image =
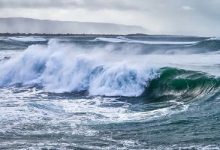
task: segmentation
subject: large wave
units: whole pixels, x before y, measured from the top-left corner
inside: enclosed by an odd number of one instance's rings
[[[200,65],[218,62],[218,56],[214,57],[213,56],[211,61],[207,61],[208,56],[192,55],[171,56],[159,55],[148,55],[147,57],[143,55],[129,55],[116,53],[113,51],[106,51],[106,49],[85,49],[75,46],[68,46],[64,44],[58,44],[56,40],[51,40],[48,44],[48,46],[38,45],[33,45],[18,56],[4,62],[0,67],[0,87],[19,85],[22,86],[36,85],[45,89],[46,91],[59,93],[68,92],[85,92],[91,95],[116,96],[140,96],[145,95],[152,97],[161,97],[171,95],[175,96],[182,95],[196,95],[196,93],[206,93],[213,90],[219,81],[213,76],[211,77],[207,74],[203,74],[196,71],[192,72],[184,70],[172,69],[168,68],[164,70],[165,66],[177,67],[178,63],[186,67],[193,64],[196,62]],[[190,94],[191,91],[195,92]]]
[[[0,86],[8,86],[17,84],[26,85],[37,84],[44,87],[47,91],[60,93],[65,92],[74,92],[87,91],[90,95],[123,96],[138,96],[143,93],[149,81],[157,76],[157,72],[153,68],[135,67],[129,64],[106,61],[103,54],[92,53],[75,51],[56,44],[57,42],[51,41],[48,47],[40,46],[39,45],[31,46],[17,58],[9,60],[7,63],[0,67],[1,72],[0,77]]]

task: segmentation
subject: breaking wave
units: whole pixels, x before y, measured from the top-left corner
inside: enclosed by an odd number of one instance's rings
[[[219,87],[219,79],[208,74],[196,71],[191,71],[175,68],[171,68],[157,67],[152,64],[146,64],[142,63],[136,64],[132,62],[121,61],[121,56],[116,60],[117,55],[109,53],[108,54],[97,51],[85,51],[76,47],[66,47],[57,43],[56,41],[51,40],[47,46],[37,45],[32,45],[18,57],[12,58],[0,66],[0,87],[20,85],[18,86],[23,86],[36,85],[49,92],[61,93],[66,92],[84,92],[90,95],[113,96],[125,96],[130,97],[145,96],[153,98],[176,97],[185,97],[189,96],[194,97],[211,92]]]
[[[150,80],[156,77],[157,73],[154,69],[141,67],[139,68],[133,67],[128,64],[124,63],[120,63],[106,62],[100,58],[104,55],[99,56],[80,53],[75,52],[65,49],[60,50],[60,47],[52,42],[48,47],[40,46],[39,45],[31,46],[23,53],[18,57],[10,60],[6,63],[0,67],[1,72],[0,77],[0,86],[23,85],[33,85],[37,84],[45,88],[46,91],[59,93],[66,92],[76,92],[87,91],[91,95],[120,96],[138,96],[142,94]]]

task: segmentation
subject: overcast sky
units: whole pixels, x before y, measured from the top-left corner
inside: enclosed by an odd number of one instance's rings
[[[220,0],[0,0],[0,17],[23,17],[43,19],[73,21],[94,22],[103,22],[142,26],[148,30],[150,34],[177,34],[200,35],[207,35],[220,36]]]

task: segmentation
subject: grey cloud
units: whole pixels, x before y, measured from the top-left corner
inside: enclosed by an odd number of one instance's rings
[[[112,9],[119,10],[124,10],[145,11],[156,11],[160,12],[165,11],[175,10],[184,6],[191,6],[197,8],[198,11],[206,10],[211,10],[219,13],[220,4],[219,0],[208,0],[210,1],[204,0],[165,0],[167,1],[161,0],[0,0],[0,7],[3,8],[58,8],[63,9],[80,8],[92,10]]]
[[[84,1],[76,0],[0,0],[0,7],[3,8],[58,8],[79,7],[82,3]]]
[[[140,9],[145,10],[145,7],[142,6],[145,6],[140,4],[146,4],[142,1],[144,0],[131,1],[133,0],[123,0],[119,1],[115,0],[110,0],[106,1],[102,0],[0,0],[0,7],[3,8],[59,8],[63,9],[70,8],[78,8],[91,9],[96,10],[96,9],[100,10],[101,9],[133,9],[138,10]]]
[[[139,25],[143,26],[151,31],[158,34],[162,33],[167,34],[202,34],[209,35],[211,34],[220,35],[220,29],[217,28],[220,23],[220,0],[0,0],[0,17],[8,16],[17,17],[29,17],[34,16],[34,18],[66,20],[87,21],[102,22],[120,23],[132,25]],[[32,14],[26,14],[26,9],[33,11]],[[16,13],[13,9],[19,9],[21,13]],[[59,11],[55,11],[59,9]]]

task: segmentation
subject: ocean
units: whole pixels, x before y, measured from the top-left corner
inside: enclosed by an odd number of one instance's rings
[[[160,149],[164,150],[178,149],[205,149],[220,149],[220,39],[215,37],[178,36],[172,35],[150,35],[134,34],[132,35],[39,35],[10,36],[4,35],[0,36],[0,149],[87,149],[96,150],[117,149],[121,150],[128,149]]]

